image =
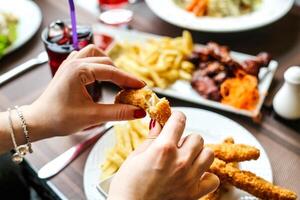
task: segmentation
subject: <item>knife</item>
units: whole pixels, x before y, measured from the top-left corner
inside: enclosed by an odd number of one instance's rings
[[[72,147],[54,159],[43,166],[38,172],[38,177],[42,179],[47,179],[52,177],[57,174],[61,171],[76,158],[90,146],[98,141],[98,139],[111,129],[113,127],[113,123],[108,122],[104,125],[102,131]]]
[[[0,76],[0,86],[4,84],[9,81],[15,77],[28,70],[42,64],[47,62],[48,61],[48,57],[46,51],[42,51],[36,58],[31,59],[24,63],[16,67]]]

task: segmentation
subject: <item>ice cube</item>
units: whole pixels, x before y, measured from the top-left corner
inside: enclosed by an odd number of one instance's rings
[[[69,40],[69,34],[70,34],[67,26],[60,20],[54,21],[56,22],[51,23],[48,29],[48,40],[53,43],[64,44],[68,42]]]

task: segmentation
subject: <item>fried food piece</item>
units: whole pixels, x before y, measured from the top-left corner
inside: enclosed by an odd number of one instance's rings
[[[137,106],[147,111],[151,118],[155,120],[163,126],[171,115],[171,109],[169,103],[169,101],[165,98],[163,98],[159,99],[155,93],[152,90],[143,88],[142,89],[132,90],[134,89],[123,90],[118,93],[115,99],[115,103],[119,103],[128,104],[132,105]]]
[[[215,157],[216,157],[226,162],[239,162],[251,160],[256,160],[258,159],[260,155],[260,151],[256,148],[248,145],[242,144],[235,144],[224,143],[220,144],[207,144],[206,146],[210,148],[214,151]]]
[[[252,59],[248,60],[245,60],[242,64],[243,69],[249,74],[253,75],[254,76],[258,77],[259,71],[261,67],[268,66],[271,60],[271,55],[265,52],[262,52],[257,55],[257,56]]]
[[[296,200],[297,198],[296,193],[287,189],[276,186],[260,177],[257,176],[251,172],[247,171],[240,170],[232,166],[217,158],[216,157],[213,163],[210,168],[210,171],[218,176],[222,180],[227,182],[234,186],[247,192],[257,197],[262,199],[275,200]]]

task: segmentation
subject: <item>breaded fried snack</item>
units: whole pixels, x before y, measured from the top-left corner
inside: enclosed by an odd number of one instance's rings
[[[232,185],[249,193],[257,197],[262,199],[273,200],[296,200],[297,198],[296,193],[287,189],[276,186],[260,177],[257,176],[253,173],[248,171],[244,171],[234,167],[217,158],[216,157],[209,171],[215,174],[223,181],[225,181]]]
[[[258,159],[260,155],[260,151],[256,148],[248,145],[242,144],[235,144],[224,143],[220,144],[207,144],[206,146],[210,148],[214,151],[215,157],[216,157],[226,162],[239,162],[251,160],[256,160]]]
[[[125,89],[119,92],[116,97],[115,99],[115,103],[128,104],[136,106],[141,108],[145,110],[150,116],[150,118],[155,120],[160,124],[163,126],[171,115],[171,109],[169,103],[169,101],[165,98],[163,98],[159,99],[155,93],[151,90],[149,89],[144,88],[140,89],[136,89],[138,90],[130,89]]]

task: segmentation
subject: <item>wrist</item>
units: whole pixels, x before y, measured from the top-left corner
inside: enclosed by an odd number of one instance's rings
[[[39,109],[32,104],[31,105],[21,106],[20,109],[23,113],[24,117],[25,118],[29,133],[29,136],[33,142],[34,141],[43,139],[53,136],[51,135],[51,131],[49,128],[47,123],[46,122],[46,117],[49,117],[47,116],[43,116],[39,113]],[[16,119],[19,120],[20,122],[20,119]],[[17,117],[19,116],[14,116]]]

